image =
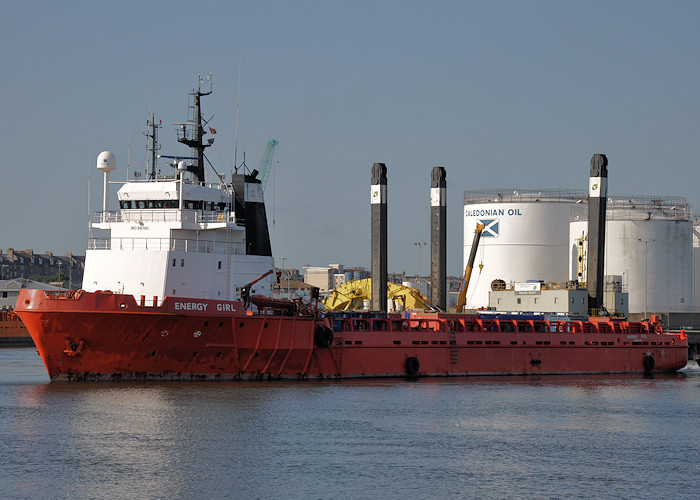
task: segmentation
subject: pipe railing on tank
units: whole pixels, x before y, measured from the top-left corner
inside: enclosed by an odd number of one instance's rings
[[[513,202],[536,202],[540,201],[553,202],[573,202],[582,201],[587,199],[587,192],[578,190],[558,189],[552,189],[532,190],[512,188],[504,188],[500,189],[494,189],[472,190],[465,191],[464,200],[465,204],[490,203]]]
[[[616,220],[620,221],[631,220],[648,220],[690,221],[694,218],[691,206],[684,197],[624,197],[622,198],[609,198],[606,213],[606,220]],[[586,205],[579,205],[571,209],[570,221],[585,221],[588,217]]]

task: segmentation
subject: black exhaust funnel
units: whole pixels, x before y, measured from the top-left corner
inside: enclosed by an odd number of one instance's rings
[[[430,197],[430,221],[431,249],[431,301],[441,310],[446,310],[446,172],[443,167],[435,166],[431,172]]]
[[[590,314],[597,315],[603,307],[605,231],[607,191],[607,169],[608,161],[606,156],[602,154],[594,154],[591,160],[591,166],[589,184],[588,225],[587,290],[589,298],[588,308]]]
[[[387,306],[387,284],[388,278],[387,255],[387,171],[385,163],[374,163],[372,169],[370,202],[371,206],[371,264],[372,298],[371,307],[373,311],[381,311],[386,312]]]

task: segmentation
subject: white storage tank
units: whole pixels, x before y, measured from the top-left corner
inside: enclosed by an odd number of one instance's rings
[[[693,308],[693,225],[690,207],[685,198],[623,197],[625,198],[608,198],[606,216],[605,255],[604,275],[621,275],[623,283],[629,294],[629,313],[647,315],[652,312],[691,312]],[[582,254],[577,249],[579,240],[584,237],[582,251],[587,253],[587,213],[585,205],[580,210],[575,208],[570,228],[570,279],[577,279],[577,257]],[[582,281],[587,280],[585,265],[578,271],[583,271]]]
[[[499,190],[466,191],[464,203],[464,247],[463,268],[467,264],[477,223],[485,225],[479,245],[467,295],[467,308],[487,307],[491,282],[498,279],[508,283],[541,280],[547,282],[564,282],[568,280],[569,254],[569,227],[573,208],[578,204],[584,204],[587,195],[584,191],[503,189]]]

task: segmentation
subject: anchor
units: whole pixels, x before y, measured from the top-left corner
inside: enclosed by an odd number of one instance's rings
[[[73,357],[77,356],[81,354],[85,345],[85,341],[81,338],[78,343],[73,342],[71,338],[66,338],[65,343],[65,348],[63,352],[69,356],[69,357]]]

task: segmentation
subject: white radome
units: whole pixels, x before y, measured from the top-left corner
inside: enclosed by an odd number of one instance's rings
[[[116,158],[114,154],[109,151],[103,151],[98,155],[97,160],[97,168],[104,172],[110,172],[116,170]]]

